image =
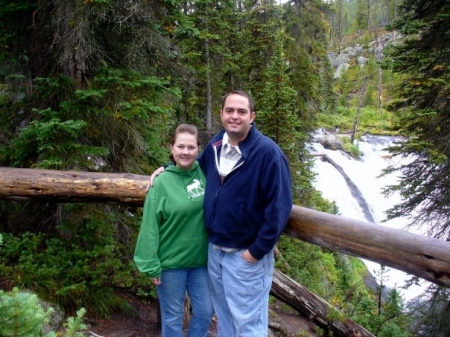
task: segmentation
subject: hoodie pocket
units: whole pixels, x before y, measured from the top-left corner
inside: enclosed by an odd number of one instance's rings
[[[206,265],[207,261],[208,240],[207,235],[204,235],[199,237],[180,241],[180,243],[167,258],[164,264],[170,269],[179,268],[186,268],[204,265]]]

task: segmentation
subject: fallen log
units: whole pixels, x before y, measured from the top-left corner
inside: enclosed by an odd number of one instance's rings
[[[50,202],[77,202],[118,203],[138,206],[142,206],[145,198],[145,191],[149,178],[148,176],[125,173],[107,173],[51,170],[33,169],[11,168],[0,167],[0,199],[23,201],[24,200],[34,200]]]
[[[450,288],[450,242],[435,239],[379,225],[308,209],[294,205],[284,233],[299,239],[328,249],[363,258],[418,276],[429,281]],[[145,196],[145,190],[149,177],[141,175],[29,169],[0,168],[0,199],[13,200],[35,200],[59,202],[82,202],[117,203],[142,206]]]
[[[353,321],[347,318],[342,313],[342,319],[331,319],[334,315],[328,315],[333,310],[338,310],[307,289],[279,271],[275,270],[271,290],[271,295],[290,306],[321,328],[325,331],[325,335],[329,335],[328,332],[332,332],[332,335],[338,337],[351,337],[355,336],[362,337],[374,337],[374,335]]]
[[[412,274],[429,281],[450,288],[450,242],[415,234],[405,231],[341,216],[334,215],[297,206],[293,206],[289,222],[285,229],[286,234],[304,241],[332,250],[366,259]]]

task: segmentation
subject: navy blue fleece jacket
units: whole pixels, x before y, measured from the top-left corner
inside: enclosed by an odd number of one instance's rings
[[[246,139],[238,144],[243,156],[233,170],[222,182],[219,173],[219,162],[224,130],[213,137],[199,157],[200,164],[207,178],[207,182],[204,201],[204,208],[206,228],[209,233],[209,241],[214,244],[231,248],[244,248],[249,250],[253,257],[260,259],[274,247],[285,227],[292,209],[292,201],[290,171],[286,157],[276,143],[258,131],[254,124]]]

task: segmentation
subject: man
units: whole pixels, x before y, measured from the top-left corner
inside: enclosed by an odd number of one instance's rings
[[[213,137],[199,158],[200,164],[207,178],[204,205],[206,227],[209,234],[208,267],[213,305],[218,319],[218,337],[268,336],[268,301],[273,276],[274,262],[273,248],[284,229],[292,209],[292,202],[290,174],[286,157],[276,143],[259,132],[253,122],[255,117],[253,98],[241,91],[233,91],[223,97],[220,115],[224,129]]]

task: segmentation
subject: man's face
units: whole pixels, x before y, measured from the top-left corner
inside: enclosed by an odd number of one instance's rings
[[[231,145],[237,145],[238,142],[245,139],[250,129],[255,116],[255,112],[250,110],[249,103],[247,98],[238,94],[231,94],[226,99],[223,108],[220,113],[222,124],[226,131]]]

